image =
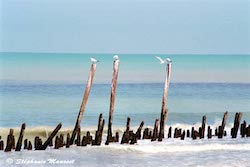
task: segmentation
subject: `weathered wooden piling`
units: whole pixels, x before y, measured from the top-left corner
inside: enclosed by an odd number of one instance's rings
[[[170,125],[168,133],[168,138],[171,138],[172,136],[172,127]]]
[[[155,122],[153,132],[153,137],[152,135],[151,141],[155,141],[158,137],[159,136],[158,132],[159,120],[160,119],[156,119]]]
[[[181,129],[175,128],[174,137],[175,138],[183,137],[182,136],[182,129],[180,128]]]
[[[250,137],[250,124],[246,129],[246,137]]]
[[[206,116],[203,116],[202,120],[202,124],[200,136],[201,139],[204,138],[205,130],[206,120]]]
[[[25,139],[24,142],[24,148],[22,149],[28,149],[28,139]]]
[[[42,141],[37,135],[34,140],[34,149],[37,150],[41,150],[42,142]]]
[[[52,140],[60,129],[61,129],[62,125],[60,122],[48,138],[44,143],[39,149],[40,150],[45,150],[49,144],[50,144]]]
[[[67,148],[71,147],[70,146],[70,134],[68,132],[67,134],[66,147]]]
[[[241,125],[240,129],[240,133],[242,137],[242,138],[246,136],[246,121],[244,119],[244,121]]]
[[[228,112],[226,111],[224,114],[221,126],[219,126],[218,131],[218,138],[223,138],[224,134],[224,129],[226,124],[226,120],[228,116]]]
[[[213,138],[212,137],[212,128],[211,130],[210,126],[208,126],[207,137],[209,139]]]
[[[28,143],[28,147],[27,148],[28,150],[32,150],[32,144],[30,140]]]
[[[137,130],[136,132],[136,136],[137,140],[140,140],[141,138],[141,131],[144,125],[144,121],[143,120],[140,124],[140,125]]]
[[[84,114],[85,109],[88,99],[92,84],[96,68],[96,63],[92,63],[89,76],[88,79],[88,80],[85,90],[81,105],[78,115],[74,129],[71,136],[70,144],[72,145],[75,139],[77,132],[80,131],[80,124],[83,117],[83,112]]]
[[[75,144],[78,146],[82,145],[81,144],[81,131],[79,131],[81,130],[77,131],[77,139],[75,140]]]
[[[109,117],[108,126],[108,130],[107,139],[105,143],[107,146],[110,142],[114,142],[114,137],[112,135],[112,126],[113,116],[115,100],[116,90],[117,79],[118,79],[119,64],[120,60],[119,62],[118,55],[117,58],[114,59],[113,66],[113,71],[112,80],[111,89],[110,102]]]
[[[131,135],[132,138],[130,142],[131,145],[137,143],[137,134],[135,133],[136,134],[132,133],[132,137]]]
[[[1,140],[1,135],[0,137],[0,150],[3,150],[4,148],[4,142],[5,141]]]
[[[236,138],[237,136],[238,129],[240,124],[241,116],[242,118],[242,113],[240,112],[238,113],[236,113],[235,116],[234,125],[232,129],[231,130],[231,134],[232,138]]]
[[[13,128],[12,130],[11,128],[9,134],[7,138],[7,142],[5,150],[5,152],[8,152],[12,150],[10,149],[14,149],[15,145],[15,139],[13,134],[14,132]]]
[[[168,113],[168,109],[166,107],[168,92],[170,81],[171,72],[172,64],[171,62],[167,62],[166,72],[165,83],[163,96],[162,101],[161,113],[160,124],[160,128],[158,141],[162,141],[163,137],[164,139],[164,134],[166,118]]]
[[[59,137],[57,135],[55,139],[54,149],[59,149],[60,148],[60,144]]]
[[[92,136],[91,136],[89,131],[87,131],[86,136],[83,136],[81,145],[83,146],[87,146],[87,145],[92,143]]]
[[[194,127],[192,127],[191,136],[193,140],[197,139],[197,137],[200,137],[200,133],[198,131],[194,130]],[[200,130],[201,132],[201,128],[199,128]]]
[[[149,134],[149,128],[145,128],[143,132],[143,139],[150,139],[151,137]]]
[[[99,116],[98,125],[98,126],[95,136],[95,140],[92,141],[92,145],[101,145],[103,130],[105,122],[105,119],[104,121],[103,117],[101,113]]]
[[[17,142],[15,151],[20,151],[21,150],[23,137],[25,128],[26,128],[26,124],[24,122],[21,127],[21,128],[18,140]]]
[[[0,142],[0,150],[3,150],[4,148],[4,141],[2,139]]]
[[[65,145],[64,140],[64,135],[62,134],[61,133],[59,139],[60,143],[60,147],[63,147]]]
[[[181,140],[184,140],[185,138],[185,129],[181,135]]]
[[[132,137],[131,135],[133,135],[133,131],[130,131],[130,119],[128,116],[127,120],[126,129],[123,135],[121,142],[121,144],[128,143],[129,143],[129,142]]]

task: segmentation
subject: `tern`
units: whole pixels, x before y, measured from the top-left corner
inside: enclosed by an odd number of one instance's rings
[[[172,60],[170,58],[166,58],[166,60],[167,64],[172,63]]]
[[[164,64],[165,62],[161,57],[155,56],[160,62],[160,64]]]
[[[119,56],[118,55],[114,55],[113,58],[114,60],[118,60],[119,58]]]
[[[99,62],[99,60],[95,60],[97,59],[91,57],[90,59],[93,64],[97,64],[95,63]]]

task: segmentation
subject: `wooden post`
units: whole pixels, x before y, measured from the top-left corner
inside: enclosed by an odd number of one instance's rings
[[[1,135],[0,137],[0,150],[3,150],[4,148],[4,142],[5,141],[1,140]]]
[[[18,140],[17,142],[15,151],[20,151],[21,149],[23,137],[24,131],[26,127],[26,125],[24,122],[21,127],[21,129]]]
[[[96,63],[92,63],[89,76],[88,79],[88,80],[85,90],[81,105],[78,115],[75,126],[74,130],[73,130],[70,142],[71,146],[72,145],[75,139],[75,137],[77,133],[80,129],[80,124],[82,120],[84,111],[85,111],[85,109],[88,99],[92,84],[96,68]]]
[[[245,138],[246,132],[246,121],[244,120],[245,121],[241,124],[240,133],[243,139],[244,136]]]
[[[105,122],[105,120],[103,118],[102,114],[100,114],[98,122],[98,128],[95,135],[95,140],[93,140],[92,145],[101,145],[102,137],[103,130]]]
[[[164,134],[166,118],[168,113],[168,109],[166,107],[168,92],[170,81],[171,72],[172,64],[171,62],[168,62],[166,69],[166,74],[164,90],[162,101],[161,115],[160,122],[160,128],[158,141],[162,141],[163,137],[164,139]]]
[[[149,135],[150,137],[149,132],[149,128],[145,128],[143,132],[143,139],[150,139],[150,138]]]
[[[59,149],[59,144],[60,146],[59,142],[59,138],[60,137],[56,136],[54,147],[54,149]]]
[[[212,137],[212,128],[211,130],[210,126],[208,126],[208,130],[207,135],[208,139],[211,139]]]
[[[218,138],[223,138],[224,134],[224,129],[226,124],[226,120],[228,116],[228,112],[226,111],[224,114],[221,126],[219,127],[218,134]]]
[[[92,142],[92,136],[91,136],[89,131],[87,131],[86,142],[87,144],[91,144]]]
[[[130,119],[128,116],[127,118],[126,131],[124,132],[121,142],[121,144],[128,143],[129,143],[130,137],[131,139],[130,133],[131,135],[130,130]],[[133,135],[133,130],[132,133]]]
[[[206,117],[207,116],[203,116],[202,120],[202,124],[201,131],[200,138],[204,138],[205,131]]]
[[[241,116],[242,118],[242,113],[240,112],[238,113],[236,113],[235,117],[234,126],[231,130],[231,132],[232,138],[236,138],[237,136],[238,129],[240,124]]]
[[[108,126],[108,130],[107,139],[105,144],[107,145],[111,142],[113,137],[112,136],[112,124],[114,108],[115,100],[116,90],[116,86],[118,77],[119,65],[119,60],[117,59],[115,59],[113,63],[113,72],[111,88],[110,102],[109,117]]]
[[[63,147],[64,145],[64,135],[62,134],[61,133],[59,138],[60,142],[60,147]]]
[[[184,140],[185,136],[185,129],[181,135],[181,140]]]
[[[248,125],[248,127],[246,129],[246,137],[250,137],[250,125]]]
[[[171,138],[172,134],[171,136],[172,132],[172,127],[170,125],[168,133],[168,138]]]
[[[66,148],[69,148],[70,146],[70,134],[68,132],[67,137],[66,144]]]
[[[159,123],[159,119],[156,119],[155,122],[153,133],[153,135],[151,141],[155,141],[158,137],[158,129]]]
[[[0,142],[0,150],[3,150],[4,148],[4,141],[2,139]]]
[[[32,150],[32,144],[30,140],[28,143],[28,149],[27,147],[28,150]]]
[[[137,140],[140,140],[141,138],[141,132],[142,128],[144,125],[144,121],[142,121],[138,129],[137,128],[136,136]]]
[[[24,141],[24,149],[28,149],[28,140],[26,138]]]
[[[7,138],[7,142],[5,150],[5,152],[7,152],[12,151],[10,150],[14,147],[12,146],[15,146],[15,142],[13,134],[14,132],[13,128],[12,130],[11,128],[9,134]]]
[[[127,117],[126,132],[127,131],[131,130],[130,129],[130,119],[131,121],[130,117]]]
[[[76,143],[74,143],[78,146],[82,145],[81,144],[81,131],[79,131],[81,130],[77,131],[77,136]]]
[[[131,135],[132,138],[130,143],[131,145],[137,143],[137,134],[135,133],[136,134],[132,133],[132,137]]]
[[[62,125],[60,122],[54,130],[49,137],[39,149],[40,150],[45,150],[50,143],[51,141],[55,136],[60,129],[61,129]]]
[[[177,138],[177,128],[175,128],[174,133],[174,138]]]

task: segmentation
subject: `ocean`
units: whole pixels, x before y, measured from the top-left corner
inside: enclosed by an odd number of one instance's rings
[[[250,138],[243,138],[231,139],[230,130],[233,124],[235,112],[243,112],[242,119],[250,123],[250,55],[157,55],[164,57],[169,56],[173,62],[172,76],[167,104],[169,111],[166,123],[166,134],[169,126],[188,129],[194,126],[198,128],[201,124],[202,116],[206,114],[206,125],[210,125],[214,129],[221,124],[222,117],[225,111],[229,112],[226,128],[228,136],[222,139],[214,138],[210,140],[206,139],[194,140],[188,138],[183,141],[179,139],[165,139],[161,142],[151,142],[147,140],[141,140],[135,145],[121,145],[117,143],[112,143],[108,146],[104,145],[107,133],[107,125],[109,109],[110,85],[112,74],[112,54],[77,54],[55,53],[0,53],[0,135],[4,141],[10,128],[14,128],[14,132],[18,135],[21,124],[26,123],[25,137],[33,140],[36,135],[46,138],[60,121],[63,126],[61,132],[69,132],[74,126],[85,88],[91,63],[88,58],[94,57],[101,61],[97,65],[96,74],[82,122],[81,127],[84,135],[88,129],[92,135],[96,132],[99,113],[103,113],[106,123],[104,129],[103,143],[101,147],[95,146],[79,147],[73,146],[69,149],[63,148],[57,150],[50,148],[45,151],[26,151],[6,153],[0,150],[0,166],[34,166],[34,162],[39,166],[56,165],[51,161],[56,159],[58,163],[64,160],[74,160],[70,163],[62,162],[59,166],[150,166],[154,165],[161,166],[250,166]],[[120,54],[120,65],[113,121],[113,131],[119,131],[121,137],[123,132],[126,128],[126,119],[130,116],[132,129],[136,130],[142,120],[145,127],[153,128],[155,119],[160,118],[161,106],[164,85],[165,65],[160,65],[152,54],[148,54]]]

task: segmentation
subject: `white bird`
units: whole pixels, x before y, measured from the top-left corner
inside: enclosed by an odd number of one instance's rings
[[[118,60],[119,58],[119,56],[118,55],[114,55],[113,58],[114,60]]]
[[[172,60],[170,58],[166,58],[166,60],[167,64],[172,63]]]
[[[160,62],[160,64],[164,64],[165,62],[161,57],[155,56]]]
[[[97,59],[91,57],[90,59],[93,64],[97,64],[95,63],[99,62],[99,60],[95,60]]]

